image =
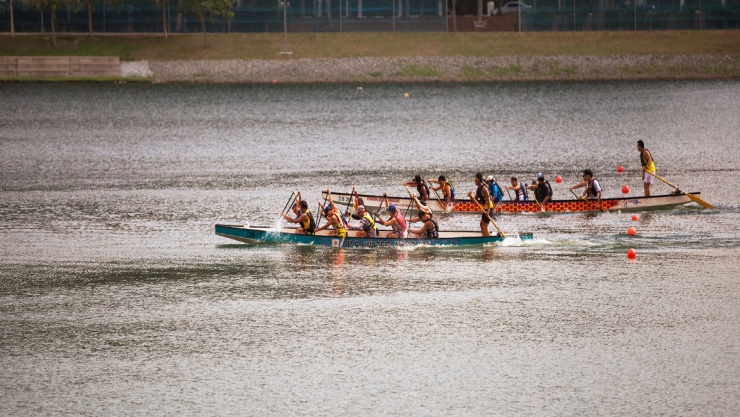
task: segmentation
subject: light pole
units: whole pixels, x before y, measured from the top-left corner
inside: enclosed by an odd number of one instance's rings
[[[289,7],[289,2],[286,0],[280,0],[280,4],[283,8],[283,12],[284,34],[284,48],[282,52],[279,53],[283,55],[288,55],[293,53],[287,51],[287,7]]]

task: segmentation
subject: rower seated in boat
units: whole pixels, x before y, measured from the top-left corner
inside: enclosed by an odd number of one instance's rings
[[[389,238],[399,238],[404,239],[408,237],[408,230],[406,222],[403,216],[397,209],[396,204],[391,204],[387,209],[390,215],[389,219],[385,220],[379,215],[377,221],[386,226],[390,226],[394,230],[386,236]]]
[[[432,210],[421,202],[417,197],[412,195],[413,200],[416,204],[418,211],[418,216],[415,218],[411,218],[406,221],[409,223],[422,222],[423,224],[421,228],[417,229],[408,229],[409,234],[414,234],[418,237],[431,238],[435,239],[439,237],[439,228],[437,223],[433,218]]]
[[[317,232],[327,229],[330,225],[334,229],[330,232],[330,236],[346,237],[347,232],[346,227],[340,212],[338,208],[330,201],[324,209],[324,214],[326,218],[326,222],[324,225],[317,228],[314,230]]]
[[[299,223],[299,227],[296,233],[301,234],[314,235],[316,226],[315,220],[313,216],[308,207],[307,201],[303,200],[298,205],[299,208],[295,218],[292,218],[283,212],[282,216],[284,219],[292,223]]]
[[[593,173],[590,169],[583,170],[583,181],[580,183],[575,185],[568,190],[572,191],[578,188],[585,187],[584,191],[579,198],[583,199],[592,200],[596,200],[597,204],[597,207],[601,208],[602,189],[597,179],[594,178]]]
[[[364,237],[373,238],[377,237],[377,226],[375,222],[366,209],[363,205],[357,205],[357,213],[352,215],[352,219],[356,217],[360,220],[360,225],[353,227],[349,228],[361,230],[357,233],[357,237]]]

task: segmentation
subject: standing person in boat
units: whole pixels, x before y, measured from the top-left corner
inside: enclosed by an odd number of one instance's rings
[[[487,182],[489,190],[489,193],[494,203],[499,203],[497,202],[503,201],[504,197],[503,193],[495,178],[491,174],[487,178]]]
[[[511,177],[510,182],[511,180],[511,185],[504,188],[515,191],[517,196],[517,201],[525,201],[528,199],[527,188],[526,184],[518,181],[517,177]]]
[[[649,197],[651,193],[650,186],[654,182],[656,170],[655,164],[650,151],[645,148],[643,140],[637,140],[637,148],[640,153],[641,168],[642,174],[642,180],[644,187],[644,196]]]
[[[364,206],[365,205],[358,205],[356,209],[356,214],[352,214],[352,218],[360,219],[360,226],[352,227],[349,228],[361,230],[357,233],[357,237],[364,237],[373,238],[377,237],[377,225]]]
[[[545,211],[544,207],[545,203],[546,203],[552,199],[552,195],[553,193],[552,188],[548,180],[547,181],[542,173],[537,173],[537,183],[532,185],[527,188],[534,191],[534,197],[539,206],[541,211]]]
[[[486,182],[484,181],[482,173],[478,172],[475,177],[474,182],[477,187],[475,197],[478,202],[486,212],[482,214],[480,224],[481,232],[483,236],[490,236],[489,226],[490,222],[490,217],[494,215],[494,204],[491,200],[488,186]]]
[[[395,204],[390,204],[387,210],[389,212],[390,216],[388,220],[385,220],[379,215],[377,221],[385,226],[390,226],[394,230],[386,236],[389,238],[399,238],[404,239],[408,237],[408,230],[406,222],[404,218],[398,210]]]
[[[315,220],[312,213],[310,212],[307,201],[304,200],[299,202],[299,210],[295,218],[292,218],[286,214],[282,212],[282,217],[286,220],[291,223],[299,223],[299,227],[296,233],[301,234],[314,235],[316,226]]]
[[[432,190],[438,191],[441,190],[443,195],[443,199],[445,207],[449,207],[450,203],[454,202],[455,197],[454,188],[450,182],[446,180],[445,175],[440,175],[437,180],[430,180],[430,182],[434,182],[439,185],[436,187],[432,187]]]
[[[419,194],[419,199],[424,202],[425,202],[429,199],[429,195],[430,191],[428,186],[425,181],[421,177],[418,173],[414,178],[414,180],[409,182],[403,182],[403,186],[416,187]]]
[[[315,233],[326,229],[331,225],[333,230],[330,234],[331,236],[346,237],[346,227],[344,219],[339,209],[333,201],[330,191],[328,188],[327,192],[328,204],[323,208],[326,221],[324,225],[315,229]],[[320,201],[319,204],[321,206]]]
[[[602,191],[598,180],[594,178],[593,173],[590,169],[583,170],[583,179],[584,181],[570,188],[569,191],[572,191],[577,188],[586,187],[586,188],[580,197],[581,199],[596,200],[597,208],[601,209],[601,205]]]

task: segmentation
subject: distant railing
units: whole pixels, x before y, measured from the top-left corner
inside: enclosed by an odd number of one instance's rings
[[[0,77],[120,77],[120,62],[119,57],[108,57],[46,56],[36,57],[0,56]]]
[[[206,20],[206,30],[212,33],[287,32],[395,32],[494,31],[600,31],[740,29],[740,0],[523,0],[532,6],[520,13],[507,11],[501,16],[500,3],[507,4],[510,0],[483,1],[483,18],[477,18],[477,9],[461,8],[461,4],[473,4],[478,2],[457,0],[458,10],[454,18],[448,6],[451,2],[439,0],[365,0],[359,1],[289,0],[284,27],[283,11],[278,0],[237,0],[233,19]],[[199,20],[179,13],[176,3],[168,2],[163,14],[161,3],[148,0],[123,0],[115,7],[108,6],[108,2],[96,2],[92,12],[92,30],[96,33],[163,33],[165,24],[169,33],[196,33],[202,30]],[[39,11],[26,8],[23,1],[14,1],[14,31],[21,33],[51,32],[50,10]],[[55,30],[59,33],[84,33],[89,31],[87,8],[83,7],[68,9],[61,7],[55,13]],[[0,33],[10,32],[10,18],[7,8],[0,7]]]

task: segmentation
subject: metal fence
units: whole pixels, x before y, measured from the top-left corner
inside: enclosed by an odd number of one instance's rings
[[[452,13],[453,0],[378,0],[292,0],[285,4],[288,32],[422,32],[507,30],[514,31],[579,31],[740,29],[740,0],[655,0],[654,4],[646,0],[532,0],[519,10],[500,6],[498,1],[483,1],[479,19],[478,1],[455,0],[455,19]],[[113,7],[106,3],[99,3],[94,6],[92,15],[93,31],[99,33],[142,33],[163,32],[163,7],[152,1],[128,0]],[[236,3],[234,18],[215,22],[206,21],[206,31],[211,32],[280,32],[284,31],[283,4],[278,0],[241,0]],[[25,3],[15,0],[13,9],[15,32],[50,32],[50,10],[37,11],[26,8]],[[57,32],[88,32],[88,14],[85,7],[77,9],[61,8],[56,11],[55,27]],[[199,20],[178,13],[177,3],[164,9],[168,32],[177,33],[201,32]],[[10,32],[10,14],[8,10],[8,0],[0,0],[0,32]]]

